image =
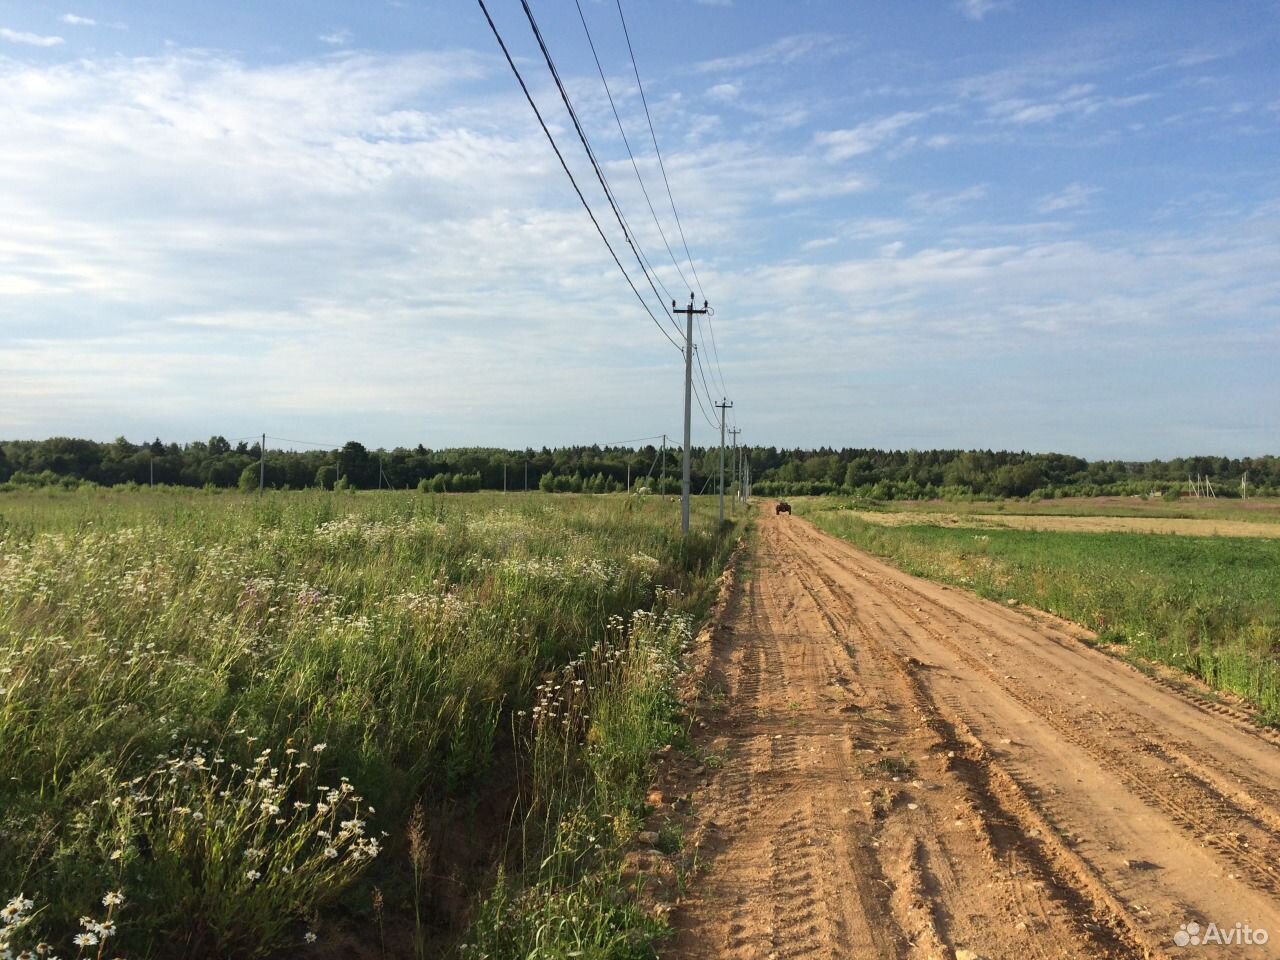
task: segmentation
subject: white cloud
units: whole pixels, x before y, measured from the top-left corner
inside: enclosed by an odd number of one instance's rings
[[[901,130],[926,116],[925,112],[904,111],[859,124],[853,128],[821,132],[816,135],[815,141],[818,145],[827,147],[827,157],[832,160],[841,160],[872,152],[892,138]]]
[[[7,28],[0,28],[0,38],[12,43],[43,47],[50,47],[64,44],[64,38],[57,36],[46,36],[28,32],[18,31]]]
[[[725,82],[713,86],[707,90],[707,96],[713,99],[724,101],[731,101],[737,98],[740,92],[739,86],[735,84]]]
[[[1087,204],[1090,198],[1100,190],[1095,187],[1088,187],[1076,181],[1056,193],[1041,196],[1035,201],[1034,207],[1037,212],[1045,214],[1081,208]]]
[[[1095,84],[1073,84],[1049,99],[1039,101],[1023,98],[1008,98],[996,101],[988,106],[988,114],[997,121],[1020,125],[1049,122],[1063,116],[1087,117],[1104,110],[1126,108],[1152,100],[1155,95],[1146,93],[1123,96],[1097,94]]]
[[[952,214],[969,205],[985,198],[988,192],[986,185],[974,185],[958,191],[945,192],[927,191],[918,192],[910,196],[907,201],[908,206],[927,215]]]
[[[778,188],[773,194],[774,203],[792,203],[852,194],[868,190],[872,185],[868,180],[855,176],[839,178],[822,177],[811,182]]]
[[[65,13],[59,19],[62,23],[75,26],[93,26],[97,25],[97,20],[81,16],[71,13]]]
[[[317,39],[321,42],[333,46],[344,46],[348,44],[352,38],[352,34],[350,30],[342,28],[318,36]]]
[[[695,65],[695,70],[702,72],[722,72],[737,71],[772,64],[787,64],[824,59],[839,51],[842,47],[841,39],[831,35],[811,33],[785,36],[765,46],[743,53],[703,61]]]
[[[995,10],[1004,9],[1012,5],[1008,3],[1003,3],[998,0],[959,0],[955,7],[967,18],[976,21],[981,21],[990,13]]]

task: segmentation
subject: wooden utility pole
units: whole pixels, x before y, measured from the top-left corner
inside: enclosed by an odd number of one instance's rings
[[[682,535],[688,536],[690,521],[691,445],[692,366],[693,362],[693,317],[708,313],[708,304],[705,299],[703,309],[695,309],[693,295],[691,291],[688,306],[684,308],[677,308],[676,300],[672,300],[672,314],[684,314],[686,321],[685,364],[682,477],[681,522]]]
[[[712,405],[720,410],[720,447],[719,470],[719,520],[722,524],[724,520],[725,464],[725,415],[727,410],[733,407],[733,403],[722,397],[722,402]]]

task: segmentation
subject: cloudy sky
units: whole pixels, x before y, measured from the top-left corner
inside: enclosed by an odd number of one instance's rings
[[[1156,2],[624,0],[624,12],[692,265],[687,260],[658,167],[614,0],[580,0],[640,175],[633,170],[574,2],[531,0],[547,43],[618,204],[656,276],[653,296],[596,181],[517,0],[486,0],[581,188],[659,323],[676,335],[661,303],[696,286],[717,312],[699,331],[707,394],[730,397],[744,441],[791,446],[1002,447],[1113,457],[1277,453],[1280,432],[1280,4],[1272,0]],[[626,439],[680,431],[683,359],[638,302],[582,208],[474,1],[247,0],[0,0],[0,437],[189,438],[260,433],[337,443],[517,446]],[[716,436],[695,405],[695,442]]]

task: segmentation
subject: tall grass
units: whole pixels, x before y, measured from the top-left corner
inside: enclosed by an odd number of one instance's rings
[[[809,508],[809,517],[819,526],[897,564],[912,573],[960,585],[997,600],[1012,598],[1070,619],[1097,631],[1101,641],[1124,644],[1137,656],[1183,669],[1219,689],[1233,692],[1256,704],[1265,723],[1280,724],[1280,545],[1273,540],[1124,533],[1087,533],[901,526],[889,528],[868,523],[845,512]]]
[[[684,542],[668,502],[599,497],[364,495],[309,493],[240,495],[99,493],[8,495],[0,504],[0,887],[35,903],[9,935],[14,947],[41,936],[72,956],[71,934],[111,937],[110,956],[250,957],[301,947],[334,927],[361,921],[355,891],[372,880],[398,889],[383,849],[407,849],[405,830],[415,806],[471,796],[506,740],[519,767],[501,771],[519,800],[520,842],[535,869],[516,853],[495,897],[538,887],[544,857],[577,857],[580,865],[555,870],[560,883],[590,875],[580,864],[606,862],[607,844],[580,849],[572,823],[632,812],[647,750],[667,733],[671,712],[666,674],[728,546],[709,512],[697,512],[694,535]],[[579,905],[558,921],[563,934],[601,922],[633,933],[640,918]],[[546,683],[553,675],[581,690],[569,727],[551,729]],[[121,894],[106,935],[79,925],[108,892]],[[401,883],[399,897],[407,916],[422,915],[415,883]]]

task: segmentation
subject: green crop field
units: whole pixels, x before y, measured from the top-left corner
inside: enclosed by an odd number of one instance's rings
[[[911,573],[963,586],[995,600],[1013,599],[1057,614],[1098,631],[1100,641],[1120,644],[1138,658],[1178,667],[1219,689],[1235,693],[1255,704],[1264,723],[1280,724],[1280,543],[1268,539],[1117,532],[1067,532],[938,526],[924,522],[887,527],[866,522],[833,503],[814,500],[796,502],[796,509],[825,530],[893,562]]]
[[[268,955],[435,956],[523,956],[535,941],[547,956],[644,956],[659,928],[633,904],[617,870],[621,849],[635,835],[651,750],[680,736],[673,690],[680,657],[736,534],[716,531],[714,502],[695,507],[694,530],[685,544],[671,501],[603,496],[276,493],[263,497],[159,490],[148,492],[17,493],[0,501],[0,902],[6,902],[1,948],[17,953],[43,942],[61,957],[247,957]]]

